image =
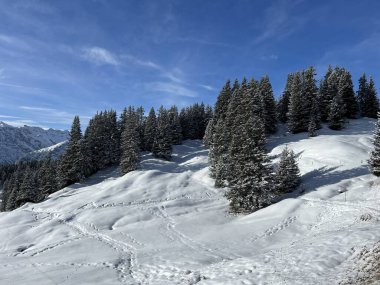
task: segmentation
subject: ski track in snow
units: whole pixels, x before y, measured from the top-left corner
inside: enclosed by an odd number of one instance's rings
[[[351,269],[355,253],[380,239],[379,227],[380,215],[380,181],[362,172],[356,171],[367,159],[372,131],[368,124],[372,120],[356,120],[342,133],[322,130],[319,137],[308,139],[302,135],[279,138],[285,143],[275,145],[271,154],[276,159],[286,143],[298,153],[302,153],[299,163],[302,172],[307,178],[304,182],[307,187],[305,193],[291,196],[267,208],[247,216],[232,216],[228,214],[228,203],[223,195],[224,189],[215,189],[206,169],[207,153],[198,141],[190,141],[174,148],[173,162],[163,162],[145,154],[142,164],[142,169],[118,178],[115,170],[101,172],[82,185],[78,184],[53,194],[47,201],[39,204],[28,204],[10,213],[0,213],[0,239],[6,242],[0,245],[0,284],[8,284],[7,280],[13,280],[16,284],[122,284],[337,284]],[[336,143],[340,148],[340,153],[336,154]],[[353,158],[352,153],[357,150],[357,154]]]

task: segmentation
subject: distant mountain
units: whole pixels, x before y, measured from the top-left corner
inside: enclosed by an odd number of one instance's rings
[[[64,141],[59,143],[48,147],[36,150],[32,152],[30,152],[20,158],[19,160],[24,161],[38,160],[42,160],[46,158],[50,155],[53,159],[58,159],[65,151],[68,143],[68,139]]]
[[[39,127],[24,126],[22,127],[15,127],[0,121],[0,163],[11,163],[29,156],[34,157],[44,156],[41,153],[46,153],[50,150],[54,151],[52,152],[53,157],[55,148],[59,148],[59,146],[50,149],[48,148],[68,140],[69,132],[65,131],[50,129],[46,130]],[[63,144],[60,144],[61,149],[64,149]]]

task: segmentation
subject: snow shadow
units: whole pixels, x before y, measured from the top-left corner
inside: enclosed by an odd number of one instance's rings
[[[336,171],[337,167],[328,168],[326,167],[314,170],[302,176],[303,184],[308,191],[312,191],[323,186],[335,184],[340,182],[340,181],[364,175],[369,174],[369,170],[368,170],[367,166],[363,166],[355,168],[340,171]]]

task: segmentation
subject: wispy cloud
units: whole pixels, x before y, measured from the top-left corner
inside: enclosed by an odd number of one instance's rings
[[[106,49],[99,47],[92,47],[90,48],[85,48],[83,51],[83,57],[87,60],[96,64],[102,64],[117,65],[121,64],[117,56],[111,52]]]
[[[24,106],[20,106],[20,109],[34,111],[43,111],[54,112],[58,110],[52,108],[38,107]]]
[[[13,116],[5,115],[1,115],[0,113],[0,118],[7,119],[19,119],[22,117]]]
[[[201,84],[199,84],[199,86],[209,91],[215,91],[216,89],[216,88],[209,85]]]
[[[277,60],[279,58],[278,55],[274,54],[271,54],[267,55],[262,55],[260,58],[260,60],[266,61],[271,60]]]
[[[46,89],[39,88],[35,87],[22,85],[16,84],[12,84],[8,83],[0,82],[0,86],[8,87],[13,88],[19,89],[21,91],[46,91]],[[1,75],[0,77],[1,79]]]
[[[189,42],[204,45],[208,45],[224,47],[231,48],[239,48],[239,47],[232,44],[226,43],[224,42],[214,41],[203,39],[188,37],[177,37],[175,40],[182,42]]]
[[[192,97],[193,98],[198,96],[198,94],[194,91],[182,85],[176,83],[170,82],[154,82],[147,84],[147,89],[150,91],[158,92],[162,92],[178,96],[188,97]]]
[[[262,21],[262,30],[260,34],[255,38],[254,43],[258,44],[270,39],[277,38],[281,38],[286,36],[292,33],[300,26],[298,22],[302,18],[292,15],[292,10],[298,5],[304,1],[302,0],[277,0],[270,5],[264,12],[264,18]]]

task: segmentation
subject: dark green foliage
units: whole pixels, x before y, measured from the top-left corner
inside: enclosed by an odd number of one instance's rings
[[[370,154],[370,158],[368,162],[371,173],[377,176],[380,176],[380,116],[378,116],[378,118],[375,131],[373,140],[374,148]]]
[[[288,118],[287,123],[290,133],[297,133],[302,132],[307,130],[307,126],[306,129],[304,123],[305,118],[303,116],[303,109],[302,86],[302,80],[301,73],[296,72],[293,77],[291,90],[291,94],[289,102],[289,110],[287,116]]]
[[[178,110],[176,106],[172,106],[169,110],[168,112],[169,118],[170,128],[172,132],[171,131],[172,144],[174,145],[178,145],[182,143],[182,129],[179,117]]]
[[[141,143],[141,139],[139,131],[141,127],[140,122],[140,116],[139,112],[135,112],[131,106],[125,114],[125,125],[123,128],[123,132],[121,136],[121,154],[120,163],[121,173],[124,174],[137,169],[139,165],[140,155],[140,151],[139,144]]]
[[[144,136],[144,150],[148,151],[152,151],[153,144],[156,136],[157,128],[157,120],[154,108],[151,108],[151,109],[145,123]]]
[[[343,103],[345,107],[345,111],[344,116],[349,119],[355,119],[357,116],[359,107],[356,99],[352,81],[351,74],[346,70],[341,68],[341,72],[338,85],[338,93],[341,98]]]
[[[182,109],[180,113],[180,121],[182,132],[182,136],[184,140],[189,139],[203,139],[208,122],[211,117],[210,113],[211,107],[207,106],[207,107],[202,103],[200,104],[196,103],[191,106]]]
[[[265,127],[260,117],[254,116],[250,116],[244,124],[236,126],[237,130],[233,135],[230,150],[230,157],[233,167],[229,170],[233,171],[230,180],[230,186],[231,190],[227,193],[227,197],[230,201],[230,211],[234,213],[250,213],[268,205],[272,197],[273,183],[271,174],[271,170],[265,148]]]
[[[319,107],[321,114],[321,118],[322,122],[327,122],[329,109],[328,109],[334,96],[335,95],[330,93],[331,89],[329,86],[329,78],[333,71],[332,67],[329,65],[326,73],[324,77],[321,81],[318,96]]]
[[[172,148],[172,140],[171,136],[172,132],[170,128],[170,124],[168,112],[162,105],[159,110],[158,119],[158,124],[157,131],[152,151],[153,155],[157,158],[160,158],[166,160],[171,160]]]
[[[334,97],[329,107],[328,122],[329,128],[333,130],[341,130],[344,126],[344,120],[345,108],[341,97],[338,93],[338,95]]]
[[[301,183],[300,172],[296,161],[294,152],[286,147],[282,152],[280,160],[276,174],[276,186],[278,194],[283,194],[291,192],[295,190]]]
[[[46,196],[58,190],[56,176],[57,162],[49,158],[44,161],[30,161],[20,162],[16,164],[4,166],[0,167],[0,172],[6,171],[7,173],[5,180],[2,180],[3,186],[3,193],[2,198],[1,211],[10,211],[28,202],[36,203],[44,200]]]
[[[377,96],[376,88],[375,88],[373,79],[371,76],[370,79],[368,87],[368,93],[366,103],[364,106],[365,106],[365,116],[371,118],[377,118],[377,116],[379,109],[379,102]]]
[[[292,82],[294,74],[289,74],[287,80],[285,88],[277,104],[277,117],[280,122],[285,123],[287,122],[287,114],[289,109],[289,105],[291,93]]]
[[[82,152],[82,148],[81,144],[83,143],[82,139],[82,135],[80,125],[79,117],[75,116],[71,129],[70,134],[70,139],[67,146],[66,153],[61,157],[59,167],[59,183],[62,188],[72,184],[78,182],[83,179],[85,175],[83,170],[85,166],[84,153]]]
[[[260,81],[258,88],[258,93],[260,98],[262,102],[261,106],[262,112],[261,118],[263,119],[266,134],[271,134],[275,133],[277,128],[276,125],[277,121],[276,114],[276,105],[271,84],[268,76],[264,76]]]

